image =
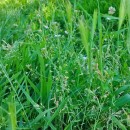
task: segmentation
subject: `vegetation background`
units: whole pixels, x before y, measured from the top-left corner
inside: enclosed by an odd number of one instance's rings
[[[0,129],[3,130],[43,130],[111,130],[130,130],[130,24],[130,0],[108,0],[40,0],[1,0],[0,3]],[[114,11],[111,15],[108,11]]]

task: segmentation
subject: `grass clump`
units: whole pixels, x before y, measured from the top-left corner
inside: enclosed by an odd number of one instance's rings
[[[130,112],[129,105],[130,107],[130,48],[129,42],[130,32],[130,25],[129,2],[124,0],[113,3],[113,1],[92,1],[88,2],[85,0],[79,1],[73,0],[49,0],[45,1],[27,0],[3,0],[0,3],[0,81],[0,129],[18,130],[17,129],[37,130],[41,129],[46,130],[52,129],[53,130],[75,130],[120,129],[126,130],[130,128],[129,116]],[[112,10],[115,10],[111,13],[108,13]]]

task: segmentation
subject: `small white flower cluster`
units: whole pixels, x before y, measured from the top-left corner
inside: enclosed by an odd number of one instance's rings
[[[48,30],[52,31],[56,29],[57,30],[58,29],[60,24],[59,23],[54,21],[53,23],[52,21],[49,27],[47,22],[45,25],[44,23],[43,27],[47,30]],[[64,35],[58,34],[58,31],[55,35],[54,33],[54,38],[59,38],[63,36]],[[69,33],[66,29],[64,32],[65,35],[68,35]],[[54,28],[54,26],[56,27],[58,28]]]
[[[68,31],[65,31],[65,34],[68,34]]]
[[[116,11],[116,9],[114,7],[110,6],[108,10],[108,14],[113,15]]]
[[[45,30],[46,29],[48,29],[50,28],[46,25],[44,25]]]
[[[12,50],[13,46],[9,44],[5,44],[7,45],[2,45],[2,49],[8,51]]]
[[[59,34],[54,35],[55,38],[61,37],[61,35]]]
[[[59,34],[55,34],[54,37],[57,38],[61,37],[63,35]],[[69,34],[68,31],[65,30],[64,32],[67,36]]]

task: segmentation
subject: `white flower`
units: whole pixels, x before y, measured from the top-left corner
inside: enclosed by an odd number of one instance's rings
[[[65,34],[68,34],[68,31],[65,31]]]
[[[110,8],[109,6],[108,13],[109,14],[111,15],[115,13],[116,9],[115,8],[111,6]]]
[[[110,17],[105,18],[108,20],[111,20]]]
[[[18,27],[18,25],[14,23],[13,25],[14,27]]]
[[[56,34],[54,37],[57,38],[62,36],[60,34]]]
[[[27,64],[26,66],[29,70],[31,68],[31,64]]]
[[[84,61],[88,58],[85,56],[82,57]]]
[[[87,60],[87,56],[81,54],[80,57],[83,61],[86,61]]]
[[[46,29],[50,28],[46,25],[44,25],[44,28]]]
[[[54,22],[51,23],[54,25],[58,24],[58,23],[54,21]]]

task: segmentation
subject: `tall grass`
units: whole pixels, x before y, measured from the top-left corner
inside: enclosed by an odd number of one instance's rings
[[[130,20],[129,1],[122,0],[119,6],[119,1],[114,3],[111,1],[84,0],[80,1],[66,0],[48,0],[44,1],[26,0],[3,0],[0,4],[0,86],[0,129],[8,129],[12,130],[21,129],[36,130],[41,129],[46,130],[50,129],[55,130],[76,130],[119,129],[125,130],[130,129],[129,115],[130,97],[130,46],[129,39],[130,41]],[[116,7],[116,12],[112,15],[107,14],[110,6]]]

